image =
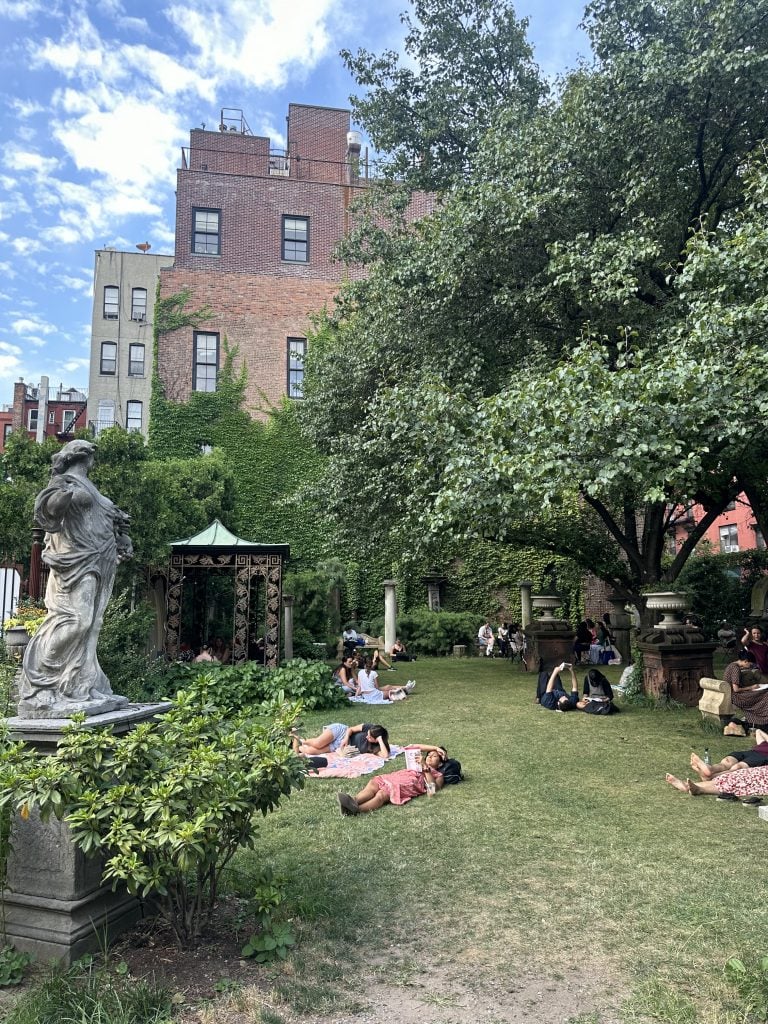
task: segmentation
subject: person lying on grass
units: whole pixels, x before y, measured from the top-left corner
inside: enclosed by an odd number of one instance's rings
[[[668,772],[665,777],[665,781],[680,792],[693,796],[710,795],[725,799],[758,797],[768,794],[768,764],[756,767],[736,768],[722,772],[711,779],[702,779],[698,783],[688,778],[684,781]]]
[[[419,796],[430,795],[444,786],[443,770],[447,756],[446,748],[419,744],[412,744],[423,752],[420,758],[421,769],[405,769],[374,777],[355,797],[343,792],[337,794],[342,816],[352,816],[377,810],[387,804],[402,805]]]
[[[540,706],[549,710],[563,712],[576,708],[578,703],[578,687],[573,667],[570,663],[563,662],[552,670],[545,692],[540,696]],[[560,675],[566,668],[570,670],[571,684],[571,695],[566,694],[560,682]]]
[[[710,765],[703,761],[696,753],[692,752],[690,759],[691,768],[698,773],[702,780],[709,780],[720,774],[748,768],[768,766],[768,733],[758,729],[755,734],[756,744],[751,750],[733,751],[716,764]]]
[[[387,729],[380,725],[363,723],[349,727],[342,723],[329,723],[318,736],[310,739],[303,739],[297,735],[293,735],[292,742],[295,753],[309,757],[323,755],[341,750],[348,746],[356,747],[360,754],[375,754],[385,759],[390,756],[390,743]]]

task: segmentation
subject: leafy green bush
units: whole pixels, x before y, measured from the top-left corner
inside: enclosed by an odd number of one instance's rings
[[[115,693],[123,695],[135,702],[151,701],[157,699],[156,688],[164,695],[162,679],[163,673],[163,661],[150,657],[148,649],[149,636],[154,617],[153,609],[145,601],[138,601],[132,609],[128,590],[123,590],[114,594],[107,607],[98,643],[98,657]]]
[[[5,733],[0,734],[0,806],[11,805],[25,817],[37,806],[44,820],[53,813],[69,822],[73,843],[87,854],[100,852],[105,860],[103,877],[150,901],[172,928],[180,947],[192,945],[215,908],[220,873],[240,847],[253,847],[257,811],[266,816],[295,787],[303,785],[305,766],[290,750],[289,733],[301,706],[287,703],[282,694],[252,710],[223,715],[219,697],[220,672],[199,675],[187,689],[178,693],[170,710],[156,721],[143,723],[126,736],[116,736],[108,730],[84,728],[81,719],[68,728],[55,756],[40,759],[20,750]]]
[[[0,948],[0,987],[20,984],[23,979],[24,968],[32,961],[29,953],[17,951],[11,944]]]
[[[451,654],[453,645],[465,645],[469,651],[473,650],[481,620],[476,614],[461,612],[433,612],[425,608],[402,615],[398,618],[398,633],[411,654],[426,656],[437,656]],[[372,635],[381,635],[383,631],[383,620],[375,619],[370,622]]]
[[[302,658],[310,660],[322,660],[325,656],[325,646],[322,648],[316,646],[311,634],[308,630],[299,627],[294,630],[293,643],[294,658]],[[324,638],[316,642],[325,644]]]
[[[206,664],[176,664],[168,667],[163,679],[166,691],[172,693],[193,684],[201,674],[214,674],[217,681],[215,697],[218,707],[237,711],[258,706],[281,691],[288,700],[300,700],[305,710],[340,707],[347,703],[347,699],[339,687],[333,683],[331,671],[324,662],[296,658],[274,671],[252,662],[236,666],[222,666]]]
[[[764,1021],[768,1020],[768,956],[763,956],[748,963],[737,957],[733,957],[727,961],[724,972],[727,981],[735,987],[743,1001],[744,1019]]]
[[[266,867],[257,881],[249,903],[258,931],[251,934],[240,954],[245,957],[252,957],[258,962],[263,963],[276,959],[286,959],[290,948],[295,944],[295,935],[289,923],[281,919],[285,914],[286,888],[286,879],[275,876],[271,868]]]

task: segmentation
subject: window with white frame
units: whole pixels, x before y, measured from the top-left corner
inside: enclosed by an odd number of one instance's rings
[[[33,408],[28,410],[28,429],[31,431],[37,431],[39,410],[37,408]]]
[[[213,255],[219,255],[221,251],[221,240],[220,227],[221,213],[220,209],[202,208],[192,208],[192,252],[196,254]]]
[[[147,289],[143,288],[133,288],[131,302],[131,320],[145,322],[147,313]]]
[[[194,333],[193,391],[214,392],[216,388],[216,380],[218,368],[219,348],[219,334],[196,332]]]
[[[307,343],[305,338],[288,337],[287,342],[288,346],[287,361],[288,370],[287,381],[287,392],[289,397],[299,399],[303,397],[304,361],[306,353]]]
[[[62,416],[62,432],[69,432],[75,419],[77,414],[77,410],[64,409]]]
[[[126,428],[129,432],[134,431],[141,431],[142,427],[142,401],[127,401],[126,412]]]
[[[282,259],[287,262],[308,262],[309,256],[309,218],[284,215],[282,219]]]
[[[119,288],[116,286],[104,286],[103,315],[104,319],[115,320],[119,319]]]
[[[100,375],[115,375],[117,367],[117,344],[113,342],[104,342],[101,344],[100,367]]]
[[[725,526],[720,526],[719,531],[720,547],[721,553],[739,552],[738,531],[736,524],[730,524]]]
[[[97,436],[102,431],[115,425],[115,402],[111,399],[100,399],[98,403],[96,430]]]
[[[131,344],[129,347],[129,376],[141,377],[145,377],[145,346],[142,344]]]

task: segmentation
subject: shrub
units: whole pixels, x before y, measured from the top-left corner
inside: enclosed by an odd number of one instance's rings
[[[339,687],[333,683],[331,672],[325,663],[296,658],[273,671],[251,661],[237,666],[222,666],[206,664],[176,664],[169,666],[163,678],[167,693],[189,686],[203,674],[213,674],[216,679],[215,701],[220,708],[235,711],[255,707],[281,691],[288,700],[300,700],[305,710],[340,707],[347,703],[347,699]]]
[[[147,603],[139,601],[132,608],[128,592],[124,590],[114,594],[107,607],[98,643],[98,659],[115,693],[124,695],[134,702],[152,701],[158,698],[157,689],[165,693],[162,682],[164,663],[159,659],[150,657],[148,647],[149,635],[155,613]]]
[[[451,612],[433,612],[425,608],[400,616],[398,620],[398,633],[411,654],[427,656],[449,655],[454,645],[465,645],[470,651],[474,648],[478,629],[481,624],[479,617],[471,613]],[[371,621],[371,632],[375,635],[380,635],[383,631],[383,619]]]
[[[290,750],[288,735],[301,706],[287,703],[282,693],[254,710],[225,715],[219,702],[219,672],[200,674],[188,689],[178,693],[171,709],[157,721],[143,723],[126,736],[115,736],[109,730],[82,728],[82,718],[67,729],[56,755],[41,759],[21,754],[5,733],[0,746],[0,805],[11,804],[25,817],[37,806],[44,819],[54,813],[68,822],[74,844],[87,854],[100,853],[105,857],[103,880],[125,885],[128,891],[148,900],[170,925],[180,946],[191,946],[215,908],[220,873],[240,847],[252,847],[257,826],[256,811],[265,815],[304,780],[305,766]]]

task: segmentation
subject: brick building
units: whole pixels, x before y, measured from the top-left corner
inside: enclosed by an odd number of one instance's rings
[[[287,122],[287,149],[274,151],[269,139],[251,135],[240,111],[220,124],[219,131],[193,130],[177,176],[175,264],[160,271],[160,293],[164,298],[189,290],[188,309],[211,308],[210,318],[194,327],[167,333],[160,338],[158,368],[168,398],[182,402],[194,391],[214,391],[225,337],[248,367],[247,407],[275,404],[284,396],[300,397],[310,314],[330,305],[347,269],[333,260],[333,250],[350,228],[350,203],[368,181],[367,161],[361,161],[360,135],[350,131],[350,114],[347,110],[290,104]],[[411,215],[418,216],[430,209],[430,197],[417,197]]]
[[[745,496],[741,494],[736,500],[730,503],[726,509],[714,522],[704,534],[703,541],[709,544],[713,553],[724,553],[766,548],[766,542],[756,522],[754,514]],[[691,528],[705,516],[704,508],[695,504],[675,526],[670,548],[673,553],[683,544]]]
[[[56,437],[64,443],[73,438],[75,430],[86,427],[86,410],[87,396],[84,389],[76,387],[65,387],[60,383],[58,387],[50,388],[48,378],[44,376],[38,386],[27,385],[22,379],[15,383],[11,422],[12,431],[24,430],[40,443],[46,437]]]

